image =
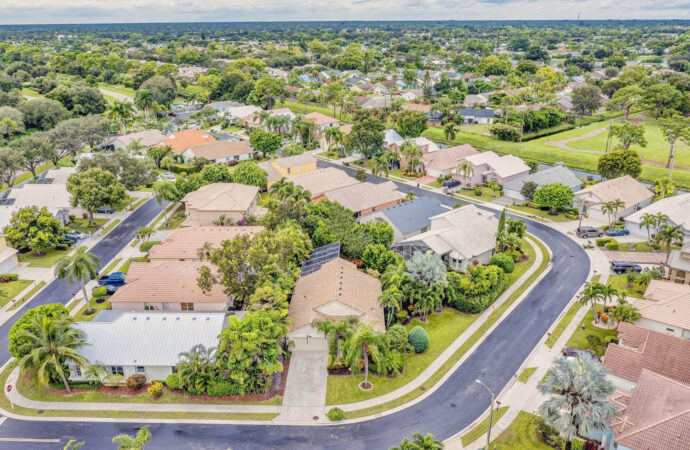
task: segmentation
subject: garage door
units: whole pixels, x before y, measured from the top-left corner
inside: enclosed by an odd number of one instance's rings
[[[292,339],[294,343],[294,347],[293,351],[328,351],[328,345],[325,337],[294,337]]]

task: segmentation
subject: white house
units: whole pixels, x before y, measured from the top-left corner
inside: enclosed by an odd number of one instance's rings
[[[654,195],[643,185],[627,174],[626,176],[600,182],[574,193],[573,200],[573,204],[581,210],[583,214],[587,214],[592,219],[608,222],[609,218],[608,213],[602,212],[602,205],[610,201],[621,200],[624,205],[617,213],[615,220],[620,220],[645,207],[651,204]]]
[[[495,110],[490,108],[477,109],[469,108],[462,108],[457,111],[463,118],[463,124],[493,124],[495,115]]]
[[[655,202],[626,217],[625,220],[625,228],[632,234],[647,237],[648,233],[646,228],[640,225],[643,215],[648,214],[655,215],[659,213],[665,214],[668,218],[669,225],[678,226],[682,227],[686,236],[690,236],[690,193],[686,193],[662,199]]]

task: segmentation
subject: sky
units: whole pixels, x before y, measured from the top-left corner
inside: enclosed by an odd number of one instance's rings
[[[76,23],[151,22],[193,22],[276,21],[373,20],[519,20],[576,19],[579,12],[582,19],[690,19],[690,0],[343,0],[337,1],[317,0],[87,0],[0,0],[0,24]]]

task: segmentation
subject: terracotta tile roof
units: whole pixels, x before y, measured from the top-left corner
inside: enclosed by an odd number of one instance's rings
[[[661,333],[641,328],[634,325],[622,322],[618,327],[619,344],[609,344],[602,364],[609,369],[612,374],[630,381],[637,381],[642,370],[646,369],[680,382],[690,385],[690,341]]]
[[[479,153],[474,147],[468,144],[465,144],[456,146],[431,152],[424,153],[423,158],[426,162],[427,168],[430,168],[438,170],[454,170],[460,162],[469,156],[474,155]]]
[[[310,191],[313,198],[332,190],[360,183],[355,178],[351,177],[345,172],[336,168],[330,167],[288,177],[289,180],[298,185],[302,186],[303,189]]]
[[[170,146],[173,150],[174,153],[180,153],[188,148],[193,146],[217,141],[216,138],[208,132],[204,130],[184,130],[182,131],[174,132],[166,139],[161,142],[158,146]]]
[[[339,258],[325,264],[317,271],[297,280],[291,300],[288,315],[292,320],[290,331],[295,330],[311,323],[314,319],[321,318],[336,321],[352,316],[356,316],[364,323],[375,322],[374,329],[380,332],[385,332],[385,321],[383,312],[378,299],[381,294],[381,288],[379,280],[363,272],[358,271],[355,265],[343,259]]]
[[[197,158],[204,158],[213,161],[217,159],[247,154],[251,154],[253,150],[248,140],[241,140],[237,141],[225,140],[204,144],[191,146],[189,149]]]
[[[616,436],[615,442],[633,449],[648,449],[685,450],[690,448],[690,386],[672,380],[644,369],[641,373],[634,391],[628,396],[618,394],[614,400],[620,407],[617,417],[611,421],[611,427]]]
[[[375,184],[367,182],[355,184],[326,192],[325,195],[328,200],[339,203],[354,212],[362,211],[393,202],[400,202],[403,196],[397,191],[397,187],[395,183],[391,181]]]
[[[406,104],[405,109],[409,111],[416,111],[426,113],[430,113],[431,109],[430,105],[426,104],[416,103],[411,103],[407,105]]]
[[[168,262],[132,263],[127,274],[125,285],[121,286],[109,300],[112,304],[123,303],[160,303],[164,302],[171,303],[191,302],[198,303],[222,303],[228,301],[228,295],[224,293],[222,285],[214,285],[211,291],[207,293],[202,292],[197,283],[199,275],[199,269],[206,263],[193,261]]]
[[[630,176],[626,175],[621,177],[610,180],[603,181],[581,190],[575,193],[575,195],[590,193],[594,195],[603,203],[618,199],[622,200],[627,208],[653,197],[653,194],[643,185]]]
[[[218,247],[223,241],[231,240],[240,235],[245,234],[253,235],[263,230],[265,227],[257,226],[196,226],[192,227],[178,228],[172,231],[165,237],[161,243],[152,247],[149,253],[149,259],[153,261],[161,259],[175,259],[198,260],[197,251],[207,242],[214,247]]]
[[[258,193],[259,187],[233,183],[214,183],[201,187],[196,191],[188,193],[181,201],[185,204],[186,209],[193,209],[201,211],[238,211],[242,212],[246,211],[251,205]]]
[[[304,116],[304,119],[313,120],[316,125],[323,125],[335,123],[339,123],[339,120],[315,111]]]
[[[683,329],[690,330],[690,285],[681,284],[658,280],[653,280],[649,285],[644,295],[644,299],[631,299],[631,301],[639,310],[643,318],[669,325],[679,327]]]

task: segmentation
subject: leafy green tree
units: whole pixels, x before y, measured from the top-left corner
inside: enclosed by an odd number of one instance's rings
[[[669,117],[661,118],[659,121],[665,139],[670,145],[669,153],[666,165],[667,168],[670,167],[675,155],[675,148],[677,141],[680,141],[690,145],[690,118],[685,117],[678,114],[675,114]]]
[[[13,324],[8,337],[9,341],[9,352],[15,359],[19,360],[29,353],[21,348],[28,340],[22,337],[22,331],[28,330],[35,317],[38,316],[51,318],[65,316],[69,316],[69,312],[63,304],[57,303],[49,303],[51,304],[42,305],[29,310]]]
[[[369,111],[358,111],[355,115],[355,117],[351,132],[344,138],[344,147],[349,152],[358,152],[367,158],[377,155],[382,149],[384,142],[384,132],[385,126],[383,122],[376,114]]]
[[[46,98],[37,98],[30,101],[24,102],[18,105],[18,109],[22,112],[25,125],[30,128],[37,128],[45,131],[53,128],[56,124],[69,118],[70,114],[59,102]]]
[[[364,367],[364,386],[368,388],[371,384],[368,380],[370,359],[373,364],[378,374],[384,371],[384,364],[389,352],[388,343],[384,334],[379,334],[373,331],[372,324],[360,324],[346,343],[346,345],[344,361],[348,366],[353,374],[360,374],[362,367],[362,362]]]
[[[440,441],[434,439],[432,434],[428,433],[425,437],[420,433],[414,433],[412,442],[409,438],[405,437],[398,446],[391,447],[391,450],[440,450],[444,448],[444,444]]]
[[[59,240],[64,228],[58,219],[53,216],[45,207],[40,209],[35,206],[27,206],[18,210],[13,213],[9,224],[3,228],[3,232],[6,236],[9,243],[15,248],[22,249],[31,248],[36,256],[40,255],[40,249],[48,247]]]
[[[152,103],[156,103],[162,105],[169,105],[174,99],[176,95],[175,87],[172,81],[167,77],[156,75],[146,80],[140,87],[137,94],[140,96],[146,91],[150,92],[151,99]]]
[[[233,181],[236,183],[244,184],[256,186],[261,188],[265,188],[267,184],[267,172],[260,167],[258,165],[255,161],[243,161],[234,167],[232,174]]]
[[[267,77],[260,78],[254,85],[254,87],[249,97],[253,103],[264,107],[268,110],[271,110],[273,106],[273,98],[283,95],[284,83],[282,80],[265,76]]]
[[[146,161],[131,155],[124,150],[117,150],[113,152],[100,152],[95,154],[90,158],[85,158],[80,161],[77,167],[78,171],[81,172],[94,168],[98,168],[109,172],[116,176],[119,182],[128,190],[134,191],[141,186],[148,184],[151,180],[150,172]]]
[[[283,157],[293,156],[302,154],[305,152],[305,148],[301,144],[297,142],[292,142],[284,147],[282,153]],[[332,128],[328,128],[329,130]]]
[[[417,167],[420,163],[420,159],[423,154],[421,148],[415,144],[411,141],[408,140],[403,142],[400,146],[400,152],[407,164],[412,170],[416,170]]]
[[[156,199],[163,208],[164,218],[166,225],[168,224],[168,220],[167,211],[168,202],[176,200],[181,196],[175,184],[170,181],[158,181],[153,184],[153,192]]]
[[[60,279],[67,279],[70,283],[79,282],[85,302],[89,305],[89,309],[93,310],[86,288],[86,285],[90,280],[98,277],[98,273],[101,262],[99,257],[94,254],[89,252],[85,246],[79,246],[73,254],[62,257],[57,263],[54,272],[56,277]]]
[[[507,221],[507,229],[508,233],[515,234],[520,238],[523,238],[526,231],[526,224],[524,220],[508,218]]]
[[[630,85],[617,90],[613,95],[608,105],[611,108],[624,108],[626,112],[625,114],[624,121],[628,121],[630,114],[632,108],[642,103],[644,99],[644,93],[643,89],[636,85]]]
[[[447,285],[446,268],[439,255],[429,250],[426,253],[416,252],[406,261],[406,272],[413,284],[413,288],[417,291],[415,308],[419,311],[421,320],[426,321],[427,314],[433,309],[439,309],[441,300],[439,290]]]
[[[618,138],[623,149],[624,150],[628,150],[631,144],[636,144],[643,148],[647,146],[647,141],[645,137],[645,127],[641,124],[637,125],[631,122],[626,122],[620,125],[614,125],[611,129],[613,135]]]
[[[601,105],[601,92],[599,88],[595,86],[589,85],[574,89],[571,96],[573,105],[575,111],[581,114],[592,113],[598,109]]]
[[[24,136],[14,140],[10,144],[21,156],[23,167],[31,172],[33,176],[36,176],[37,169],[39,165],[47,161],[52,151],[50,141],[46,133],[37,132],[30,135]]]
[[[398,263],[399,257],[394,251],[387,249],[383,244],[376,244],[374,245],[367,245],[361,258],[363,267],[373,269],[381,273],[383,273],[389,265]]]
[[[613,179],[625,175],[629,175],[635,178],[639,176],[642,170],[642,165],[640,156],[636,151],[628,150],[617,150],[603,155],[599,157],[597,170],[600,175],[607,179]]]
[[[618,305],[610,309],[609,315],[611,319],[616,322],[621,322],[634,323],[641,319],[641,315],[638,309],[632,304],[626,301],[625,298],[619,298]]]
[[[15,179],[19,170],[26,164],[22,153],[17,149],[13,147],[6,147],[4,148],[0,148],[0,177],[4,183],[10,187],[14,185]]]
[[[94,168],[88,170],[70,175],[67,181],[67,190],[72,196],[72,205],[83,207],[89,214],[90,223],[93,227],[93,215],[96,210],[101,207],[117,207],[121,205],[127,195],[124,186],[118,182],[113,174],[98,168]]]
[[[172,148],[169,146],[165,146],[161,147],[152,147],[147,150],[147,153],[150,158],[154,160],[157,168],[161,168],[161,161],[172,154]]]
[[[381,307],[383,308],[386,313],[386,327],[390,326],[392,322],[394,314],[395,314],[402,309],[402,302],[404,298],[403,292],[395,286],[393,286],[381,292],[382,294],[379,298]]]
[[[282,137],[278,134],[269,132],[261,129],[257,129],[250,134],[250,142],[255,151],[261,152],[263,158],[267,154],[274,154],[280,147],[282,143]]]
[[[455,125],[453,122],[446,124],[444,127],[444,136],[447,141],[453,141],[457,135]]]
[[[570,188],[560,183],[551,183],[553,184],[544,185],[535,191],[533,198],[535,202],[541,206],[549,207],[553,209],[561,209],[569,207],[572,205],[572,200],[573,194]]]
[[[682,109],[687,102],[682,92],[681,92],[673,86],[669,84],[661,83],[663,84],[656,84],[646,87],[644,91],[644,98],[643,102],[644,106],[652,110],[654,115],[658,117],[664,114],[673,114]]]
[[[133,437],[127,434],[123,433],[113,437],[112,442],[118,444],[118,450],[142,450],[144,447],[151,439],[151,434],[148,429],[148,426],[142,426],[137,432],[135,436]]]
[[[423,112],[415,111],[404,111],[398,114],[396,122],[396,127],[401,136],[405,138],[412,137],[418,137],[427,128],[428,118]]]
[[[655,180],[654,191],[662,200],[667,194],[671,194],[675,192],[675,186],[672,180],[668,177],[662,177]]]
[[[67,394],[71,392],[64,370],[65,365],[69,360],[84,369],[89,361],[78,353],[78,349],[86,344],[84,333],[73,326],[73,319],[67,315],[56,317],[48,317],[37,314],[31,321],[27,327],[18,333],[18,338],[25,340],[18,350],[24,355],[17,363],[22,370],[35,370],[38,380],[46,385],[54,375],[59,376],[65,387]]]
[[[217,373],[215,365],[215,349],[198,344],[193,347],[187,352],[180,353],[181,362],[177,366],[181,384],[187,392],[193,395],[200,395],[206,392],[207,388],[212,384],[216,377]]]

